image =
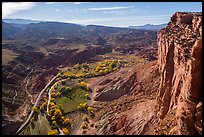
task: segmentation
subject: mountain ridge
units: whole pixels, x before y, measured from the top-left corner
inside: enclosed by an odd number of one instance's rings
[[[163,23],[165,24],[159,24],[155,25],[151,24],[147,24],[140,26],[128,26],[128,28],[136,29],[147,30],[157,30],[157,31],[161,29],[166,27],[167,25],[167,23]]]

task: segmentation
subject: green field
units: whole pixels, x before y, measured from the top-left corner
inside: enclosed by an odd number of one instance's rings
[[[48,121],[47,122],[46,116],[41,115],[37,115],[39,116],[37,120],[38,121],[33,121],[33,124],[29,123],[25,128],[19,135],[47,135],[47,134],[51,129],[51,128]]]
[[[67,96],[57,97],[55,100],[57,105],[61,105],[65,113],[67,113],[72,111],[77,110],[77,106],[81,103],[83,103],[87,102],[87,100],[85,96],[84,95],[88,92],[84,90],[77,86],[75,88],[74,86],[71,92],[71,95],[70,95],[66,97]]]
[[[15,53],[10,50],[6,49],[2,49],[2,65],[6,65],[13,60],[19,55]]]

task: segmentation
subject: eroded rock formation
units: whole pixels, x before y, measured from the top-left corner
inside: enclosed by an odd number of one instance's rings
[[[162,119],[169,113],[174,109],[176,109],[176,121],[177,125],[169,132],[175,134],[183,134],[187,135],[198,134],[202,134],[202,98],[201,94],[202,68],[202,19],[202,13],[198,13],[176,12],[172,17],[166,28],[162,29],[158,34],[158,65],[161,75],[159,91],[157,97],[159,109],[158,116]]]

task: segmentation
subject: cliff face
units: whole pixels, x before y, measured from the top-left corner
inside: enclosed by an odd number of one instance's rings
[[[166,28],[159,31],[158,36],[158,65],[161,75],[159,91],[157,97],[158,105],[159,107],[158,116],[162,119],[174,109],[176,110],[176,126],[168,133],[173,134],[202,134],[202,91],[201,87],[202,75],[202,36],[202,13],[196,13],[176,12],[172,17]]]

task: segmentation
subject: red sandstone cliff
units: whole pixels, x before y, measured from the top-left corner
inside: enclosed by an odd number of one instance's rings
[[[169,134],[183,134],[187,135],[191,134],[202,134],[202,98],[201,94],[202,92],[201,88],[202,74],[202,59],[201,61],[202,53],[202,13],[196,13],[176,12],[172,17],[166,28],[162,29],[158,34],[158,65],[161,75],[159,91],[157,98],[158,102],[159,109],[158,116],[162,119],[170,112],[174,109],[177,111],[175,116],[176,122],[176,126],[170,130]]]

